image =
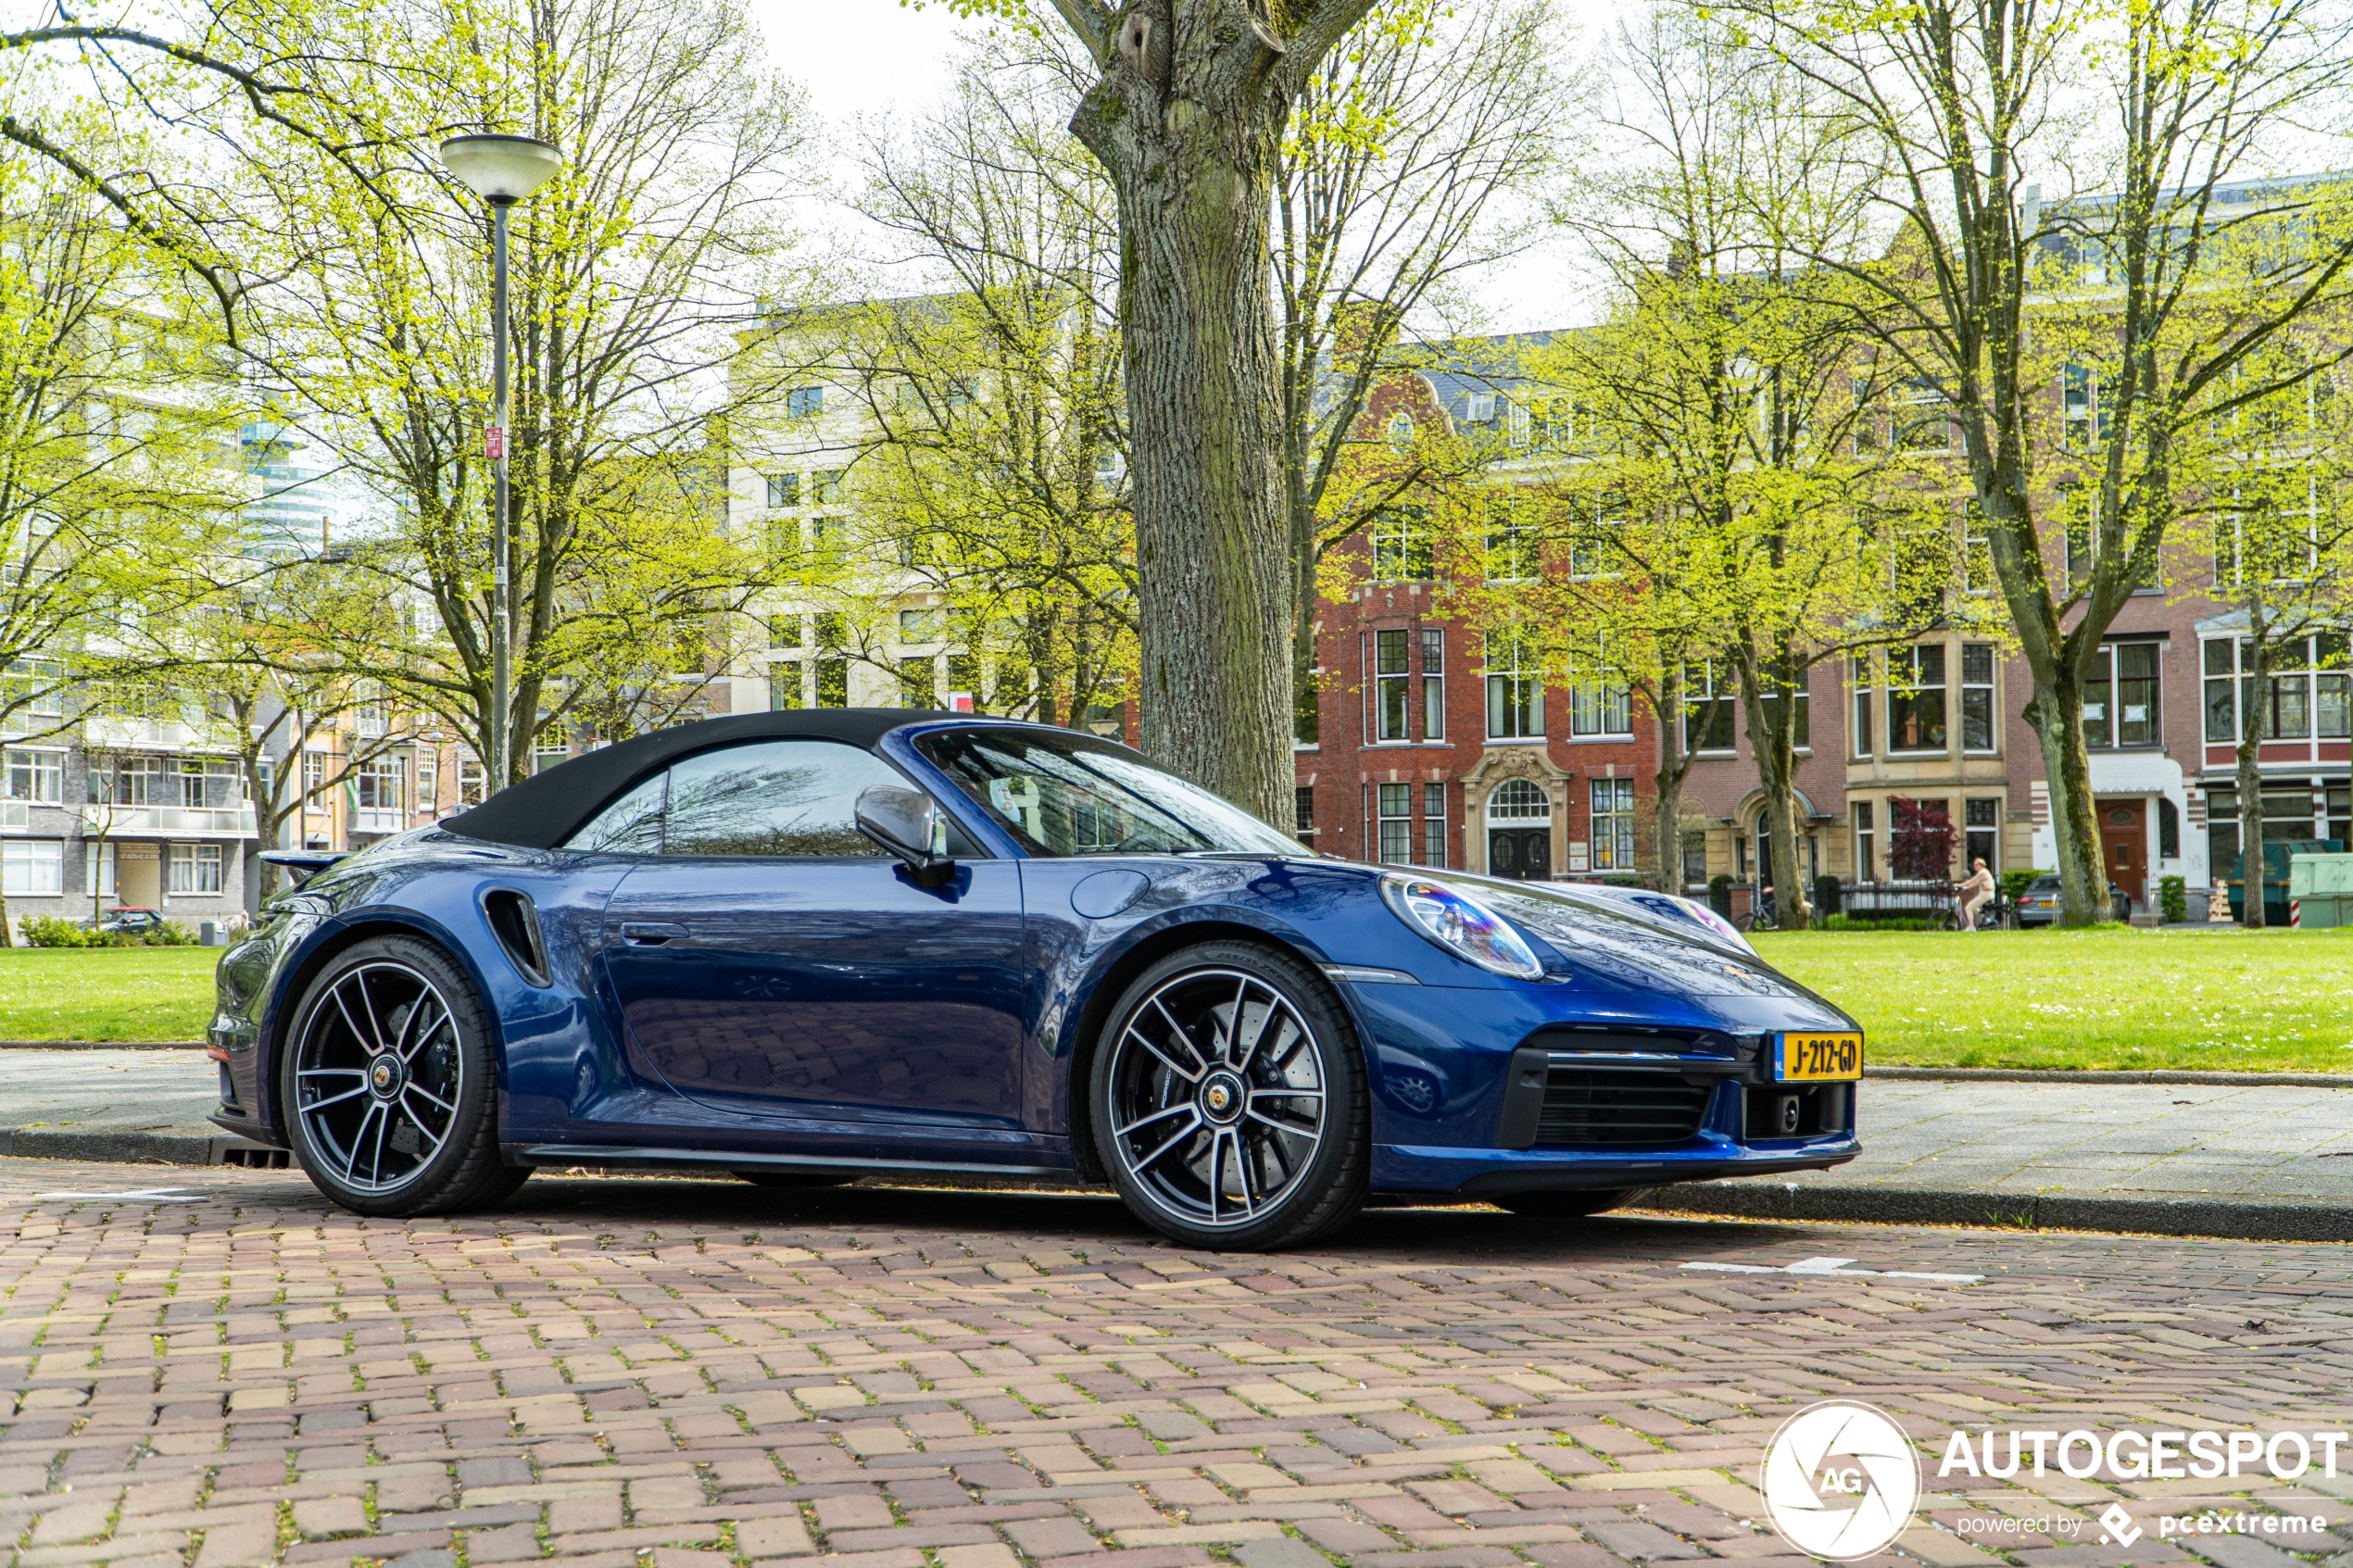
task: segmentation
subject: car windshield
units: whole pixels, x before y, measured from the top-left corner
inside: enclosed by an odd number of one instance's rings
[[[1032,854],[1060,856],[1223,851],[1290,855],[1309,854],[1297,841],[1183,777],[1156,766],[1127,748],[1084,734],[977,728],[938,732],[917,738],[915,746]]]

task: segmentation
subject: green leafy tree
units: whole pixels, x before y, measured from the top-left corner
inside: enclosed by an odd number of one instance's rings
[[[949,686],[974,691],[987,709],[1076,723],[1134,689],[1137,576],[1127,474],[1114,203],[1100,167],[1065,130],[1068,62],[1026,54],[1001,37],[987,41],[959,73],[953,98],[896,136],[877,133],[864,146],[867,216],[900,240],[901,259],[948,286],[921,297],[829,312],[801,335],[836,363],[830,376],[856,398],[860,433],[846,441],[850,529],[839,554],[810,551],[801,593],[860,625],[871,658],[911,640],[887,621],[918,595],[917,640],[950,643]]]
[[[2202,515],[2208,530],[2198,547],[2173,551],[2177,594],[2218,604],[2237,620],[2238,678],[2224,717],[2234,716],[2238,834],[2249,868],[2243,922],[2256,928],[2265,924],[2259,858],[2266,833],[2259,752],[2264,742],[2291,734],[2328,733],[2346,722],[2348,700],[2347,624],[2353,621],[2353,396],[2340,396],[2333,335],[2308,332],[2282,335],[2248,358],[2238,377],[2273,389],[2243,402],[2230,382],[2218,388],[2217,413],[2188,424],[2178,436],[2174,485],[2185,518]],[[2208,868],[2217,879],[2230,875],[2229,865]]]
[[[93,648],[116,633],[168,564],[214,546],[240,498],[233,472],[220,461],[234,437],[234,388],[217,358],[218,322],[181,287],[182,274],[122,223],[103,199],[55,164],[29,158],[0,158],[0,727],[25,738],[69,731],[81,721],[81,684]],[[0,933],[8,930],[5,901],[0,901]]]
[[[1086,53],[1089,75],[1070,128],[1103,165],[1117,200],[1122,263],[1121,345],[1139,570],[1139,682],[1144,748],[1272,822],[1289,821],[1292,794],[1292,575],[1283,506],[1280,360],[1267,272],[1277,171],[1295,104],[1375,0],[1318,0],[1276,7],[1256,0],[1136,0],[1117,9],[1101,0],[1053,0],[1054,13]],[[1026,14],[1023,0],[950,0],[960,13]]]
[[[346,82],[315,109],[355,140],[372,125],[519,129],[559,145],[565,168],[515,213],[511,510],[505,519],[513,565],[511,754],[519,772],[540,728],[595,708],[608,735],[698,711],[727,653],[713,637],[770,580],[772,561],[724,529],[724,433],[738,411],[782,389],[733,370],[763,304],[801,286],[786,207],[799,187],[804,118],[799,100],[761,65],[758,39],[727,0],[482,10],[423,0],[360,13],[318,13],[306,38],[321,58],[366,50],[415,67]],[[488,227],[481,204],[438,169],[429,142],[359,145],[364,180],[308,162],[270,172],[261,188],[283,240],[267,259],[284,280],[270,295],[268,355],[283,415],[348,458],[396,520],[351,549],[352,562],[380,577],[387,613],[371,636],[349,645],[350,669],[445,720],[485,758],[492,699],[487,465],[480,459],[488,399]]]
[[[1680,793],[1695,746],[1729,740],[1724,704],[1738,703],[1757,771],[1768,836],[1786,857],[1806,841],[1794,779],[1813,671],[1949,623],[1955,506],[1937,474],[1882,437],[1869,358],[1853,325],[1858,301],[1794,283],[1796,233],[1819,248],[1856,230],[1861,201],[1854,125],[1793,72],[1765,69],[1711,24],[1663,12],[1620,31],[1610,142],[1578,205],[1615,284],[1608,318],[1593,330],[1560,335],[1529,360],[1541,381],[1557,388],[1554,460],[1514,503],[1515,555],[1542,571],[1498,571],[1491,545],[1479,615],[1543,650],[1546,668],[1570,683],[1573,703],[1646,699],[1663,728],[1655,849],[1663,877],[1680,861]],[[1807,887],[1793,858],[1774,879],[1778,921],[1794,929],[1808,921]]]
[[[1530,0],[1441,15],[1417,0],[1391,0],[1305,80],[1282,146],[1276,182],[1274,273],[1278,310],[1282,505],[1291,565],[1293,681],[1301,740],[1315,739],[1315,628],[1321,561],[1416,488],[1466,480],[1510,454],[1507,440],[1418,440],[1410,461],[1362,460],[1367,441],[1387,446],[1383,433],[1359,428],[1375,388],[1392,376],[1447,364],[1448,345],[1407,342],[1409,323],[1419,318],[1466,324],[1478,314],[1470,280],[1522,251],[1541,231],[1541,198],[1558,175],[1577,79],[1559,68],[1562,26],[1551,0]],[[1509,424],[1509,409],[1490,395],[1485,406]]]
[[[1890,248],[1869,255],[1850,244],[1793,246],[1823,276],[1874,296],[1855,317],[1884,358],[1950,409],[1973,498],[1987,524],[1991,562],[2033,687],[2023,712],[2041,743],[2069,925],[2104,919],[2107,904],[2083,727],[2084,691],[2103,637],[2132,594],[2157,576],[2180,507],[2174,492],[2180,441],[2190,423],[2272,395],[2301,370],[2246,376],[2267,345],[2307,320],[2333,318],[2353,301],[2353,240],[2341,183],[2243,184],[2275,169],[2307,130],[2311,105],[2339,103],[2353,74],[2353,19],[2331,0],[2295,0],[2253,9],[2206,0],[2158,0],[2129,6],[2021,5],[2013,0],[1926,0],[1893,9],[1833,0],[1733,0],[1717,13],[1738,19],[1763,52],[1800,71],[1869,130],[1885,173],[1875,190]],[[2095,395],[2108,434],[2084,483],[2097,508],[2082,518],[2088,551],[2071,559],[2050,489],[2050,425],[2063,368],[2049,352],[2071,334],[2100,380]]]

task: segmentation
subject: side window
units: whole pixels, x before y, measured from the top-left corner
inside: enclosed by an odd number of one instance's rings
[[[669,774],[663,773],[646,780],[613,802],[566,842],[565,848],[596,853],[650,855],[661,853],[663,816]]]
[[[855,799],[868,787],[883,784],[904,788],[907,782],[887,765],[860,748],[826,741],[789,740],[731,746],[686,759],[670,769],[664,853],[671,856],[818,857],[880,857],[886,852],[856,831]]]

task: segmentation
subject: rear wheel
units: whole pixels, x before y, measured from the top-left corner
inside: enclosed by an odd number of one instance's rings
[[[1499,1206],[1524,1217],[1556,1220],[1585,1218],[1619,1207],[1630,1199],[1637,1189],[1531,1191],[1501,1196],[1494,1200]]]
[[[334,957],[311,983],[298,1007],[281,1069],[280,1090],[295,1159],[322,1193],[347,1209],[368,1215],[407,1216],[485,1207],[510,1196],[531,1173],[501,1163],[497,1135],[496,1075],[485,1013],[463,972],[435,946],[411,936],[367,938]]]
[[[1179,951],[1149,969],[1120,997],[1095,1056],[1089,1101],[1098,1149],[1126,1203],[1146,1224],[1188,1244],[1234,1251],[1302,1245],[1345,1225],[1365,1202],[1370,1151],[1365,1076],[1355,1035],[1319,976],[1290,958],[1241,942],[1216,942]]]

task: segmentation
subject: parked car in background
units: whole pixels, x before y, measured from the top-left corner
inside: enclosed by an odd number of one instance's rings
[[[97,929],[102,934],[123,934],[137,936],[144,936],[161,930],[168,923],[165,916],[153,908],[129,907],[107,910],[100,920]]]
[[[2018,899],[2017,919],[2020,928],[2032,928],[2055,924],[2060,918],[2062,901],[2059,876],[2053,872],[2043,874],[2031,883]],[[2111,883],[2108,887],[2113,919],[2120,922],[2130,919],[2131,900],[2121,888]]]

